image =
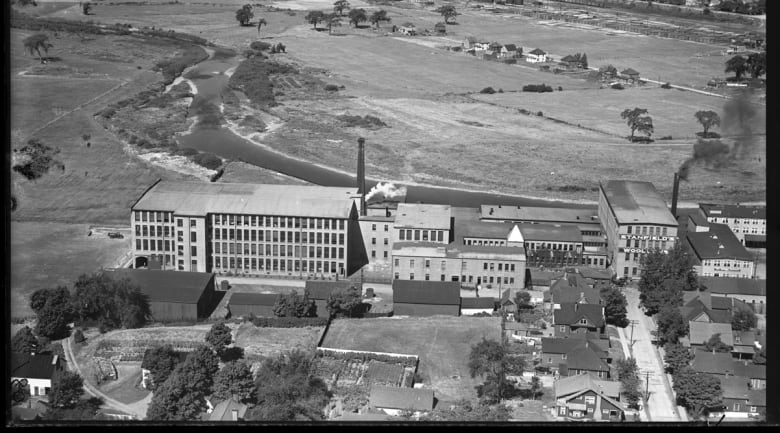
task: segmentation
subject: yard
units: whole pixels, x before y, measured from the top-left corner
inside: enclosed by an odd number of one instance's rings
[[[471,346],[477,344],[483,337],[496,340],[500,339],[500,318],[480,318],[435,316],[426,318],[406,318],[402,319],[388,318],[350,320],[337,320],[332,323],[321,347],[331,348],[396,353],[401,354],[418,355],[420,359],[418,370],[425,379],[425,384],[435,390],[436,398],[440,400],[456,400],[460,398],[476,398],[475,387],[482,381],[470,377],[467,364]]]
[[[245,348],[245,358],[249,361],[257,361],[264,357],[270,357],[289,350],[298,349],[313,352],[324,327],[284,328],[259,328],[246,321],[234,330],[234,345]]]

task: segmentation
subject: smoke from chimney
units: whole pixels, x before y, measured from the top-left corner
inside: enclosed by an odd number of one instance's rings
[[[392,183],[382,183],[380,182],[370,190],[366,196],[366,200],[373,198],[377,194],[382,194],[385,199],[397,197],[402,197],[407,195],[407,188],[403,186],[399,188]]]
[[[358,192],[361,196],[361,207],[360,211],[363,216],[367,215],[366,202],[365,170],[365,164],[364,147],[365,139],[361,137],[358,140],[358,150],[357,173],[357,184]]]

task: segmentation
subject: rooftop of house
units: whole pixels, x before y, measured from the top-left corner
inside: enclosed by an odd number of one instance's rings
[[[733,339],[733,335],[730,323],[720,323],[698,322],[689,322],[689,339],[692,344],[705,344],[714,334],[720,334],[720,338],[723,343],[729,346],[733,347],[734,343]]]
[[[554,393],[556,399],[564,397],[586,390],[591,390],[615,399],[619,398],[621,382],[615,381],[609,381],[599,380],[586,373],[574,375],[575,376],[562,377],[554,382]]]
[[[507,51],[515,51],[517,50],[517,46],[514,44],[508,44],[504,45],[504,49],[505,47]]]
[[[133,210],[170,211],[180,215],[201,216],[212,213],[229,214],[295,216],[344,219],[349,217],[358,195],[357,188],[329,187],[308,185],[283,185],[173,181],[162,181],[152,186],[132,207]]]
[[[742,278],[714,277],[698,277],[700,284],[706,288],[706,290],[713,294],[745,295],[756,296],[766,296],[766,280]]]
[[[30,379],[51,379],[56,369],[59,362],[64,360],[57,355],[47,354],[37,354],[33,355],[24,353],[11,352],[11,366],[10,371],[11,377]]]
[[[535,50],[530,51],[529,55],[530,54],[537,55],[544,55],[547,53],[542,50],[538,48],[533,49]]]
[[[639,75],[639,72],[636,71],[631,68],[627,68],[620,73],[623,75],[627,75],[631,76],[634,75]]]
[[[766,407],[766,390],[767,389],[763,388],[758,390],[752,389],[748,391],[748,401],[751,406]]]
[[[150,302],[193,303],[197,303],[207,286],[213,283],[214,273],[209,273],[166,270],[128,269],[118,269],[111,271],[105,271],[106,276],[116,279],[128,278],[132,284],[138,286],[143,294],[148,296]]]
[[[611,273],[607,271],[600,270],[589,267],[578,267],[574,268],[582,277],[596,280],[606,280],[611,281],[612,277]]]
[[[395,223],[395,227],[400,228],[412,228],[427,229],[450,230],[451,206],[447,205],[418,204],[414,203],[399,203],[396,215]]]
[[[600,359],[608,359],[609,355],[594,339],[588,338],[549,338],[545,337],[541,339],[542,347],[542,352],[546,354],[566,354],[570,353],[576,349],[583,348],[587,348],[595,352]]]
[[[708,232],[687,232],[686,237],[688,243],[699,260],[708,260],[717,259],[732,260],[753,261],[754,259],[727,225],[721,224],[711,223]]]
[[[434,399],[434,391],[430,389],[399,387],[395,387],[376,385],[372,385],[370,390],[369,403],[370,407],[393,409],[421,411],[429,411],[433,409]]]
[[[480,208],[479,218],[483,220],[494,220],[524,222],[553,223],[599,224],[598,213],[597,208],[587,208],[583,209],[577,208],[529,207],[502,205],[482,205]]]
[[[700,204],[700,207],[707,217],[751,219],[766,219],[766,206],[760,206],[726,205],[716,204]]]
[[[730,353],[718,352],[714,353],[704,350],[696,350],[694,353],[694,358],[691,363],[691,367],[698,372],[723,375],[726,374],[734,374],[734,370],[735,364]]]
[[[570,54],[571,55],[567,55],[562,58],[561,59],[562,62],[573,62],[579,60],[576,58]]]
[[[329,299],[331,293],[338,291],[346,290],[353,286],[361,290],[361,284],[358,282],[356,283],[349,280],[307,280],[305,283],[305,289],[308,290],[309,299],[318,300],[325,300]]]
[[[748,378],[753,379],[761,379],[766,380],[766,365],[760,365],[751,363],[747,361],[743,361],[733,360],[733,364],[732,368],[735,376],[739,376]]]
[[[230,298],[229,305],[245,305],[268,306],[273,306],[278,298],[279,294],[271,293],[272,294],[260,293],[248,293],[244,292],[242,293],[233,293]]]
[[[749,379],[743,377],[733,376],[719,376],[723,398],[736,399],[742,399],[746,400],[749,398],[748,393],[749,389],[748,385],[749,383]]]
[[[462,297],[461,300],[461,309],[491,309],[495,308],[496,299],[492,297]]]
[[[605,196],[619,224],[652,224],[677,227],[677,223],[665,202],[652,183],[648,182],[617,180],[611,180],[600,183],[600,189]]]
[[[553,315],[553,323],[556,325],[575,325],[579,323],[581,319],[586,318],[590,326],[599,327],[604,326],[604,321],[603,306],[595,304],[561,303],[559,309],[554,310]]]
[[[569,370],[577,370],[602,371],[609,372],[609,366],[603,358],[590,346],[586,347],[582,346],[568,353],[566,363]]]
[[[401,280],[395,279],[392,284],[393,292],[393,303],[407,303],[437,305],[460,305],[460,282],[441,281]]]
[[[209,421],[233,421],[233,410],[237,410],[237,419],[244,419],[248,406],[232,399],[227,399],[217,404],[209,416]]]
[[[602,300],[598,290],[586,286],[582,287],[573,287],[569,285],[567,281],[562,279],[553,284],[550,290],[550,300],[555,304],[582,302],[589,304],[601,304]]]

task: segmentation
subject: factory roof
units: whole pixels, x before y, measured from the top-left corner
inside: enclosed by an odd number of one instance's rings
[[[512,230],[515,224],[503,222],[498,223],[494,222],[470,221],[466,224],[459,225],[459,236],[473,238],[483,238],[507,240],[508,235]]]
[[[716,259],[730,259],[748,261],[753,261],[753,257],[748,252],[727,225],[711,223],[708,232],[688,232],[686,236],[687,241],[690,245],[699,260]]]
[[[766,207],[762,206],[723,205],[713,204],[700,204],[700,207],[707,217],[733,218],[752,219],[766,219]]]
[[[766,296],[766,280],[740,278],[718,277],[698,277],[700,282],[707,290],[713,294],[724,294],[760,296]]]
[[[446,250],[446,256],[453,258],[502,258],[512,260],[525,260],[526,256],[524,248],[520,247],[487,246],[469,245],[458,245],[450,244]]]
[[[107,276],[117,279],[128,278],[132,284],[138,286],[143,294],[148,296],[150,302],[193,303],[197,303],[207,286],[212,280],[214,274],[210,273],[166,270],[125,269],[117,269],[113,271],[106,271]]]
[[[195,182],[161,181],[150,188],[133,206],[132,210],[170,211],[180,215],[203,216],[210,213],[317,217],[330,218],[348,218],[354,206],[354,199],[359,198],[356,188],[328,187],[305,185],[283,185]]]
[[[652,183],[635,181],[612,180],[605,182],[601,182],[600,187],[619,224],[653,224],[671,226],[677,226],[677,222],[672,215],[665,202]]]
[[[447,205],[417,204],[409,203],[399,203],[396,215],[395,223],[395,227],[409,228],[450,230],[451,206]]]
[[[534,224],[519,224],[518,227],[522,234],[525,241],[578,242],[583,242],[583,237],[579,228],[571,225]]]
[[[480,211],[480,218],[484,220],[492,220],[558,223],[599,224],[598,213],[597,208],[588,208],[584,209],[574,208],[530,207],[499,205],[482,205]]]

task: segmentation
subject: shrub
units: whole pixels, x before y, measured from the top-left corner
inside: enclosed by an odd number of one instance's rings
[[[544,115],[542,111],[538,111],[536,114],[537,116],[542,117]]]
[[[703,10],[703,15],[709,15],[711,14],[711,10],[707,7],[706,6]]]
[[[664,89],[670,89],[672,88],[669,82],[665,82],[667,83],[661,85],[660,87]]]
[[[295,317],[256,317],[250,320],[257,327],[280,328],[318,327],[325,326],[328,322],[328,318],[320,317],[303,317],[299,318]]]
[[[230,78],[229,84],[232,89],[243,91],[252,102],[259,105],[270,106],[275,106],[272,85],[268,76],[274,74],[291,74],[296,73],[295,69],[288,65],[284,65],[264,60],[261,56],[255,56],[239,64],[234,73]]]
[[[504,93],[503,89],[501,88],[499,88],[498,93]]]
[[[222,164],[222,160],[217,156],[211,153],[201,153],[192,156],[191,160],[197,164],[211,170],[217,170]]]
[[[190,148],[179,148],[181,149],[177,149],[174,153],[175,155],[186,156],[190,156],[197,155],[199,152],[197,150]]]
[[[621,90],[625,89],[623,85],[619,83],[616,83],[611,86],[612,89]]]
[[[110,119],[112,117],[116,114],[116,110],[113,108],[109,107],[102,110],[98,113],[98,115],[106,119]]]
[[[265,42],[259,41],[255,41],[250,44],[250,48],[253,50],[258,51],[265,51],[271,48],[271,44]]]
[[[543,83],[544,84],[534,85],[529,85],[523,86],[522,90],[525,92],[536,92],[540,93],[547,92],[552,92],[553,88]]]
[[[361,127],[369,129],[373,128],[377,128],[386,127],[387,125],[377,117],[369,115],[363,116],[341,115],[336,118],[345,124],[346,127]]]
[[[485,94],[492,94],[496,93],[494,89],[491,87],[486,87],[481,90],[480,93]]]
[[[327,91],[337,91],[339,90],[339,86],[332,84],[327,84],[324,89]]]
[[[87,340],[83,334],[83,331],[79,328],[78,327],[73,334],[73,338],[75,343],[81,343],[85,341]]]
[[[558,91],[562,91],[563,90],[561,86],[559,86],[558,89]]]

